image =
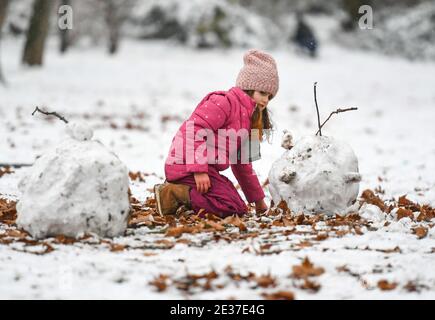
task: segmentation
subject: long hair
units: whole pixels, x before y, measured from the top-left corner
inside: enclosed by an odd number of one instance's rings
[[[259,129],[259,140],[262,141],[264,137],[270,144],[273,135],[273,131],[274,127],[273,123],[271,120],[270,112],[266,106],[261,112],[257,105],[251,117],[251,129]],[[246,92],[252,99],[255,90],[244,90],[245,94]]]

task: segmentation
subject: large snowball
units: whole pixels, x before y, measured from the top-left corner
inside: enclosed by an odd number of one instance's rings
[[[68,130],[71,136],[59,145],[36,160],[29,172],[19,183],[21,197],[17,205],[17,225],[28,231],[33,237],[40,238],[62,234],[71,237],[76,237],[83,233],[95,233],[104,237],[110,237],[122,235],[126,228],[130,208],[128,196],[129,179],[127,169],[117,156],[105,148],[99,141],[89,140],[93,132],[82,125],[69,125]]]
[[[347,144],[331,137],[323,136],[307,136],[297,141],[293,147],[293,143],[284,143],[284,140],[292,142],[292,136],[286,132],[283,141],[283,147],[288,149],[281,158],[274,162],[269,173],[269,188],[273,200],[276,205],[282,200],[286,201],[290,209],[295,212],[332,214],[345,212],[355,201],[358,195],[361,177],[358,171],[358,160],[351,147]]]

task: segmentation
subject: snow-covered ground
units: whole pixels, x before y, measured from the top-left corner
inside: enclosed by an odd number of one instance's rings
[[[117,238],[113,242],[130,245],[130,249],[113,252],[106,246],[81,243],[70,245],[55,245],[55,250],[43,255],[21,252],[21,243],[0,244],[0,298],[107,298],[160,299],[187,298],[212,299],[260,299],[262,293],[282,290],[294,292],[297,299],[356,299],[435,298],[435,235],[432,227],[422,240],[412,234],[406,218],[374,231],[364,228],[361,235],[352,233],[294,248],[294,244],[306,240],[301,234],[268,234],[236,241],[201,242],[206,235],[184,235],[178,243],[145,227],[129,229],[128,236]],[[94,136],[115,152],[130,170],[149,173],[144,182],[133,182],[132,194],[141,201],[152,195],[149,189],[163,178],[163,163],[172,138],[178,127],[207,92],[231,88],[242,63],[243,49],[199,51],[156,42],[124,42],[119,54],[113,57],[107,56],[103,49],[75,49],[61,57],[57,52],[57,43],[50,41],[43,69],[24,68],[19,63],[22,43],[6,38],[2,44],[2,62],[9,86],[0,88],[0,163],[32,163],[36,157],[64,138],[64,124],[57,120],[47,121],[40,115],[30,116],[36,106],[43,106],[64,115],[68,119],[80,119],[88,122],[95,130]],[[262,159],[253,164],[261,181],[265,180],[272,162],[285,151],[280,146],[282,129],[289,129],[296,138],[316,132],[316,118],[313,97],[313,82],[318,81],[318,100],[323,120],[336,108],[357,106],[359,110],[334,116],[323,130],[323,134],[342,138],[354,148],[362,175],[361,190],[380,188],[385,190],[384,199],[405,195],[417,203],[435,205],[435,63],[413,62],[324,44],[319,59],[314,60],[293,54],[290,50],[281,49],[271,52],[277,61],[280,75],[280,92],[269,105],[277,129],[273,143],[262,145]],[[159,293],[150,282],[161,273],[178,280],[188,273],[203,274],[215,269],[224,285],[190,294],[171,286]],[[302,289],[289,275],[305,256],[326,272],[315,278],[321,288],[316,293]],[[275,288],[259,288],[247,282],[237,283],[224,276],[227,265],[241,273],[270,274],[278,282]],[[0,196],[18,199],[17,182],[25,168],[0,178]],[[269,241],[283,250],[276,254],[259,254],[253,249]],[[147,249],[142,244],[162,240],[171,242],[171,249]],[[379,279],[398,284],[394,290],[380,290],[377,286]],[[409,282],[417,285],[417,292],[410,289]],[[224,173],[236,182],[229,170]]]

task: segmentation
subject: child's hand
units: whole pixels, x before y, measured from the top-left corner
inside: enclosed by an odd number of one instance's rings
[[[264,200],[264,199],[261,200],[256,202],[255,205],[256,214],[264,213],[268,208]]]
[[[202,172],[200,173],[194,173],[194,177],[196,184],[198,192],[202,193],[206,193],[209,189],[211,186],[210,177],[209,179],[208,173]]]

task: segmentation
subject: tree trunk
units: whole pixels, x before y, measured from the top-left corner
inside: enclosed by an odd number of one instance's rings
[[[22,60],[23,64],[27,64],[31,66],[36,65],[42,65],[43,59],[44,47],[49,27],[49,21],[51,8],[54,2],[53,0],[34,0],[32,17],[31,18],[29,27],[27,32],[27,36]]]
[[[1,0],[0,3],[0,44],[1,46],[2,31],[3,25],[6,19],[7,10],[9,2],[9,0]],[[0,65],[0,83],[1,83],[5,84],[6,82],[2,71],[1,62]]]
[[[119,44],[120,19],[118,10],[121,9],[116,5],[114,0],[105,1],[106,6],[105,11],[105,17],[107,26],[109,33],[109,39],[108,49],[110,54],[114,54],[117,52]]]
[[[1,33],[2,28],[3,24],[6,19],[6,15],[9,2],[9,0],[4,0],[0,1],[0,31]],[[1,36],[1,34],[0,32],[0,36]]]
[[[63,29],[65,30],[60,29],[60,45],[59,49],[61,53],[65,53],[68,49],[70,45],[70,30],[68,29]],[[60,6],[66,5],[71,6],[71,0],[61,0],[60,2]]]
[[[132,10],[137,2],[137,0],[99,0],[103,5],[106,25],[108,32],[108,50],[110,54],[114,54],[118,51],[122,34],[121,33],[121,29],[123,24],[128,18]]]

